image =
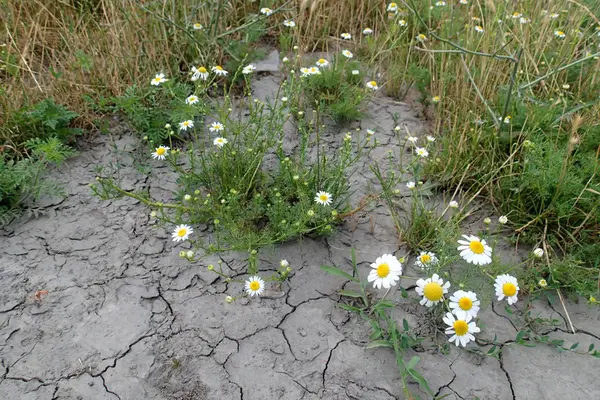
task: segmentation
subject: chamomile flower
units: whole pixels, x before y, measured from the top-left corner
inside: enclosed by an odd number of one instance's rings
[[[528,18],[522,17],[519,19],[520,24],[527,24],[531,22],[532,21]]]
[[[351,71],[352,75],[359,75],[360,73],[360,71],[358,70],[353,70]]]
[[[152,157],[155,159],[162,160],[164,160],[167,155],[168,155],[168,151],[170,148],[166,146],[160,146],[154,150],[156,151],[152,153]]]
[[[392,2],[388,4],[387,11],[390,12],[396,12],[398,11],[398,7],[396,3],[394,2]]]
[[[340,35],[342,39],[347,40],[351,40],[352,38],[352,37],[350,33],[343,33]]]
[[[203,29],[203,25],[200,23],[194,23],[192,27],[193,27],[194,30],[201,30]]]
[[[508,221],[508,217],[505,215],[501,216],[500,215],[498,222],[499,220],[499,223],[503,225],[507,223]]]
[[[322,58],[321,58],[316,61],[316,65],[319,67],[326,67],[330,64],[329,63],[326,59]]]
[[[514,12],[512,15],[513,20],[514,19],[518,19],[522,17],[522,14],[518,12]]]
[[[316,197],[314,199],[316,203],[323,205],[330,205],[332,202],[332,197],[330,193],[324,191],[320,191],[316,193]]]
[[[506,124],[510,124],[511,122],[512,116],[509,115],[505,117],[503,121]],[[502,120],[501,116],[500,119],[501,120]]]
[[[440,99],[440,96],[439,96],[435,95],[437,96],[432,97],[431,101],[436,104],[439,103]]]
[[[316,67],[310,67],[308,70],[310,75],[320,75],[321,73],[321,71]]]
[[[397,281],[399,280],[402,273],[402,266],[396,257],[390,254],[385,254],[375,260],[376,261],[369,266],[372,268],[367,278],[368,282],[373,282],[373,287],[379,289],[383,288],[388,289],[392,286],[395,286]]]
[[[431,278],[417,280],[416,284],[417,286],[415,289],[418,294],[424,298],[420,302],[421,305],[425,305],[427,307],[431,307],[436,304],[443,300],[444,293],[447,293],[450,286],[449,282],[444,283],[438,274],[433,274]]]
[[[216,75],[223,76],[227,76],[228,74],[229,73],[225,70],[224,70],[222,66],[218,65],[217,66],[213,66],[211,69]]]
[[[273,12],[274,11],[269,8],[266,7],[262,8],[261,8],[260,12],[265,15],[268,16],[270,16]]]
[[[289,265],[289,262],[286,260],[284,259],[280,261],[280,266],[285,268],[286,267],[290,266]]]
[[[555,30],[554,32],[554,36],[555,36],[561,39],[565,38],[566,36],[565,32],[564,32],[560,30]]]
[[[371,35],[373,32],[374,31],[370,28],[365,28],[362,33],[364,34],[362,35]]]
[[[449,203],[449,207],[452,208],[458,208],[459,206],[457,201],[452,201]]]
[[[459,3],[463,5],[467,5],[468,4],[468,0],[460,0]]]
[[[418,34],[416,37],[417,40],[421,42],[425,42],[429,40],[428,39],[426,35],[422,34]]]
[[[343,50],[342,53],[343,56],[349,59],[353,58],[353,53],[348,50]]]
[[[414,264],[422,269],[425,269],[436,264],[437,264],[438,260],[435,254],[431,252],[421,252],[421,253],[417,258]]]
[[[543,288],[547,287],[547,285],[548,285],[546,280],[544,279],[540,279],[538,283],[539,286]]]
[[[541,259],[544,254],[544,250],[540,248],[536,248],[533,252],[534,256]]]
[[[557,13],[551,13],[550,15],[549,13],[549,18],[554,19],[555,19],[559,18],[559,14]]]
[[[199,98],[198,97],[194,95],[191,95],[185,100],[186,104],[191,105],[195,104],[199,102]]]
[[[296,23],[292,20],[285,20],[283,23],[283,25],[290,28],[294,28],[296,25]]]
[[[221,148],[226,144],[228,143],[228,140],[226,138],[222,137],[218,137],[214,139],[213,144],[218,147]]]
[[[414,144],[415,143],[418,141],[418,138],[413,136],[409,136],[407,137],[407,141],[408,141]]]
[[[475,236],[462,235],[467,240],[457,240],[460,245],[457,249],[461,251],[460,256],[466,261],[478,265],[485,265],[491,263],[492,261],[491,255],[492,251],[491,247],[487,245],[486,241]]]
[[[449,306],[451,310],[452,308],[452,313],[457,316],[458,319],[464,320],[468,318],[475,318],[480,310],[480,302],[477,298],[476,293],[469,291],[457,290],[450,298]]]
[[[299,69],[301,70],[300,71],[302,75],[303,76],[309,76],[311,74],[309,68],[303,67]]]
[[[407,22],[404,20],[402,19],[398,21],[398,23],[401,27],[405,27],[407,26]]]
[[[429,154],[428,150],[424,148],[418,147],[415,148],[415,153],[421,157],[423,158],[427,158]]]
[[[471,322],[471,317],[464,319],[456,319],[451,313],[447,313],[443,320],[449,327],[444,331],[448,335],[452,335],[449,340],[450,343],[454,342],[458,346],[462,345],[464,348],[471,341],[476,340],[472,333],[476,333],[480,332],[480,328],[476,326],[475,322]]]
[[[258,296],[263,294],[264,290],[265,283],[263,279],[258,276],[250,276],[245,283],[245,287],[246,293],[250,296]]]
[[[495,281],[496,296],[498,296],[498,301],[502,300],[506,297],[509,305],[516,303],[518,299],[517,297],[519,290],[518,282],[516,278],[508,274],[498,275]]]
[[[180,122],[179,125],[179,129],[183,131],[187,131],[188,128],[193,128],[194,124],[192,120],[185,120],[187,121]]]
[[[197,79],[207,80],[209,76],[209,74],[207,70],[204,66],[201,66],[197,68],[194,66],[192,66],[192,71],[193,73],[191,79],[193,81],[199,80]]]
[[[371,136],[375,134],[375,130],[371,129],[367,129],[367,135]]]
[[[484,33],[484,30],[482,26],[478,25],[477,24],[474,28],[474,30],[478,33]]]
[[[410,181],[406,183],[406,187],[410,190],[411,190],[415,189],[416,185],[414,181]]]
[[[242,73],[246,75],[251,74],[256,70],[256,66],[253,64],[249,64],[242,69]]]
[[[436,138],[435,140],[435,137],[428,135],[426,137],[427,142],[431,143],[435,142]]]
[[[193,233],[193,228],[192,228],[188,225],[183,224],[175,227],[174,232],[173,230],[172,237],[174,242],[178,242],[183,241],[188,239],[190,234]]]
[[[210,127],[209,130],[212,132],[218,132],[223,131],[225,127],[224,126],[222,123],[218,122],[213,122]]]
[[[372,89],[374,91],[378,90],[379,88],[376,81],[370,81],[366,83],[367,88]]]
[[[157,86],[160,85],[160,84],[168,81],[168,79],[166,79],[164,74],[162,73],[158,74],[156,74],[154,78],[151,81],[151,85]]]
[[[441,7],[446,6],[446,2],[444,1],[439,1],[435,3],[436,7]]]

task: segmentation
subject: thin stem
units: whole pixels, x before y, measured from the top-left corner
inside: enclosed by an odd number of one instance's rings
[[[474,80],[466,63],[464,59],[464,55],[461,55],[461,61],[469,79],[479,97],[486,107],[494,122],[495,126],[499,129],[500,125],[498,120],[495,114],[483,96]]]
[[[512,94],[513,87],[515,83],[516,79],[516,75],[518,71],[518,68],[521,57],[524,48],[520,48],[517,54],[517,61],[514,65],[513,71],[510,77],[510,81],[509,86],[507,98],[505,103],[501,120],[503,122],[507,115],[508,109],[510,102]]]
[[[550,76],[554,74],[569,68],[573,66],[594,58],[600,56],[600,51],[593,54],[558,68],[538,78],[533,81],[526,84],[520,87],[519,87],[518,91],[521,91],[532,86]]]

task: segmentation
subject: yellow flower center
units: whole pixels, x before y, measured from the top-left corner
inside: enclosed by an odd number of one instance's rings
[[[397,7],[397,4],[393,2],[389,4],[390,8],[394,8]]]
[[[188,121],[184,121],[183,124],[183,126],[188,126],[189,124],[189,122]]]
[[[516,294],[517,290],[517,288],[515,284],[509,282],[503,284],[503,294],[508,297],[514,296]]]
[[[421,262],[427,264],[425,263],[429,263],[431,261],[431,257],[427,254],[424,254],[420,256],[420,258]]]
[[[256,291],[260,288],[260,284],[259,282],[255,280],[256,281],[251,281],[249,285],[250,290],[255,291]]]
[[[425,39],[427,37],[423,34],[419,34],[419,38],[421,39]]]
[[[220,139],[217,139],[218,144],[219,143],[223,143],[223,139],[222,138],[218,138]]]
[[[560,36],[564,35],[564,32],[560,31],[557,31],[557,34]]]
[[[215,68],[220,71],[221,71],[224,69],[220,66],[216,66]]]
[[[472,301],[470,298],[466,297],[461,297],[458,302],[459,306],[461,309],[466,311],[471,309],[473,305]]]
[[[383,278],[387,277],[389,275],[390,269],[389,265],[386,263],[381,263],[377,268],[376,272],[378,277]]]
[[[187,234],[187,230],[186,228],[182,228],[178,230],[177,234],[179,237],[183,237]]]
[[[484,248],[483,244],[479,241],[471,241],[469,245],[470,250],[474,253],[476,254],[480,254],[484,253]]]
[[[199,69],[198,67],[198,71],[201,73],[207,73],[207,69],[204,67],[202,65]]]
[[[157,77],[156,77],[152,80],[155,82],[160,82],[161,80],[161,78]]]
[[[423,290],[424,294],[424,295],[428,300],[433,301],[438,301],[442,298],[443,294],[443,289],[441,285],[439,283],[435,282],[431,282],[427,284],[426,284]]]
[[[319,64],[323,64],[327,61],[325,59],[321,58],[318,60]]]
[[[160,155],[164,155],[166,153],[166,149],[163,147],[159,147],[156,151],[157,154]]]
[[[461,320],[458,320],[454,322],[453,327],[457,336],[462,336],[468,333],[468,325],[465,321]]]
[[[330,198],[325,194],[321,194],[319,197],[320,200],[322,201],[326,201]]]
[[[377,84],[377,82],[375,81],[371,81],[368,83],[372,86],[376,86]]]

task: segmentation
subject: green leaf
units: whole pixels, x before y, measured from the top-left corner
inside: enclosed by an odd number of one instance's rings
[[[410,361],[406,364],[406,368],[409,369],[407,370],[414,369],[420,360],[420,357],[416,356],[413,356]]]
[[[404,288],[400,286],[401,296],[403,298],[408,298],[408,293],[405,288]]]
[[[515,341],[519,343],[521,343],[523,341],[522,339],[526,332],[524,331],[519,331],[517,334]]]
[[[512,309],[507,305],[506,307],[505,305],[505,310],[507,313],[512,315],[513,313]]]
[[[385,300],[380,300],[375,306],[375,307],[390,308],[394,307],[395,305],[393,302]]]
[[[489,355],[494,353],[496,349],[496,345],[491,346],[493,347],[486,353]]]
[[[365,347],[368,349],[383,347],[387,347],[391,348],[392,346],[389,342],[388,340],[376,340],[371,342]]]
[[[590,345],[588,349],[588,352],[592,352],[593,348],[594,350],[594,345],[593,343],[591,344]]]
[[[413,369],[407,369],[407,371],[412,378],[416,380],[419,384],[428,394],[432,395],[434,394],[428,384],[428,383],[420,373]]]
[[[338,293],[343,296],[355,298],[361,298],[362,296],[362,294],[358,292],[347,290],[342,290],[338,291]]]
[[[332,275],[335,275],[343,277],[349,280],[356,281],[356,279],[349,274],[336,267],[323,265],[323,266],[319,267],[326,272]]]
[[[569,350],[573,350],[577,348],[579,344],[577,341],[576,343],[575,343],[571,346]]]
[[[403,327],[404,331],[408,331],[409,329],[409,324],[407,320],[405,319],[403,319]]]
[[[340,303],[338,303],[338,306],[343,309],[352,312],[359,312],[362,310],[359,308],[350,306],[346,304]]]
[[[382,335],[382,331],[380,330],[374,330],[372,334],[370,336],[370,340],[373,341],[379,339]]]

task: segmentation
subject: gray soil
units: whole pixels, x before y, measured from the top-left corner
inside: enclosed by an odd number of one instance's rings
[[[305,239],[261,252],[261,269],[273,271],[280,259],[287,259],[294,271],[281,289],[271,288],[270,296],[225,303],[225,295],[241,295],[240,284],[226,284],[205,267],[219,258],[192,263],[177,257],[183,246],[172,244],[167,229],[150,224],[149,210],[129,198],[105,201],[92,196],[88,184],[94,181],[96,167],[121,159],[125,188],[149,189],[153,195],[168,198],[177,185],[166,169],[148,178],[136,172],[131,159],[142,146],[122,128],[114,130],[112,137],[102,136],[89,139],[78,156],[50,176],[63,184],[68,196],[58,199],[44,199],[39,206],[44,216],[16,221],[0,235],[0,399],[98,399],[105,400],[198,399],[405,399],[392,349],[366,349],[370,326],[337,306],[338,291],[348,283],[343,278],[326,275],[318,266],[327,264],[350,270],[350,247],[356,248],[360,268],[366,275],[367,265],[382,253],[406,254],[382,204],[349,218],[330,238]],[[453,348],[445,354],[429,346],[415,354],[422,358],[417,368],[437,395],[449,399],[599,399],[598,359],[541,345],[529,347],[513,344],[518,330],[507,318],[503,304],[481,310],[482,338],[497,339],[503,349],[500,360]],[[380,146],[364,161],[351,186],[366,195],[371,177],[367,165],[383,160],[398,140],[391,134],[394,114],[413,133],[422,134],[423,125],[413,107],[380,97],[369,106],[370,117],[360,125],[363,129],[377,126]],[[592,342],[600,349],[600,311],[585,304],[566,303],[576,334],[571,333],[562,305],[536,301],[530,305],[533,315],[556,319],[556,326],[544,328],[552,339],[564,339],[566,348],[577,341],[584,352]],[[414,299],[403,300],[393,312],[397,320],[407,319],[414,328],[423,324],[422,310]],[[228,271],[241,272],[245,267],[243,255],[221,254],[221,261]],[[263,98],[273,91],[274,76],[268,76],[257,83],[256,95]],[[422,398],[430,398],[412,382],[409,389]],[[39,302],[33,295],[41,289],[49,291]],[[486,352],[490,346],[470,345]],[[414,276],[420,273],[409,267],[407,274]],[[409,290],[415,282],[402,282]],[[331,140],[344,134],[332,133]],[[522,311],[525,301],[516,304]]]

